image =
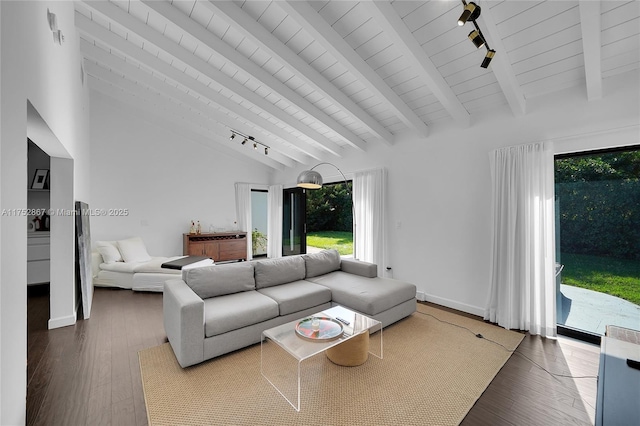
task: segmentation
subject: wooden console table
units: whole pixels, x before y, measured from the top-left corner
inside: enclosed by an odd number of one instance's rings
[[[246,232],[223,232],[221,233],[193,234],[183,234],[183,255],[188,256],[205,256],[210,258],[217,262],[239,260],[247,260],[247,236]]]

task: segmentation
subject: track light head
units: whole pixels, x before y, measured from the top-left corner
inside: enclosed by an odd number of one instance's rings
[[[489,49],[487,52],[485,57],[481,65],[482,68],[487,68],[495,55],[495,50]]]
[[[470,21],[474,21],[480,16],[481,10],[480,6],[470,1],[465,7],[463,12],[458,20],[458,25],[463,26],[466,22]]]
[[[254,142],[253,144],[253,148],[257,150],[257,143]]]
[[[264,150],[265,155],[268,155],[268,147],[265,147]]]
[[[232,133],[230,137],[230,140],[233,140],[235,137],[236,136],[235,133]]]
[[[247,138],[244,138],[242,142],[242,145],[245,145],[247,142]]]
[[[473,42],[477,49],[485,45],[485,41],[481,33],[477,29],[468,34],[468,38]]]

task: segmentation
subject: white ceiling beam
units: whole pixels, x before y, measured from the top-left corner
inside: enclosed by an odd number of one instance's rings
[[[338,60],[374,94],[387,102],[393,111],[406,126],[416,131],[425,138],[428,134],[428,127],[414,112],[351,47],[307,2],[302,1],[288,0],[290,1],[274,2],[293,18],[318,42]]]
[[[602,80],[601,57],[601,4],[599,0],[581,0],[579,3],[579,9],[581,25],[585,70],[587,93],[588,100],[596,100],[602,98]]]
[[[126,76],[130,79],[141,83],[169,98],[173,99],[179,102],[209,118],[217,128],[218,133],[225,134],[230,134],[229,127],[248,135],[253,131],[249,127],[201,101],[181,90],[166,83],[137,67],[82,39],[80,39],[80,48],[84,57],[92,60],[113,71]],[[270,146],[271,152],[278,152],[290,159],[282,161],[287,167],[295,167],[295,161],[310,165],[312,158],[296,150],[290,148],[273,139],[264,140],[260,138],[256,139]],[[165,102],[171,102],[168,98]]]
[[[487,41],[492,49],[496,51],[495,55],[489,66],[493,72],[503,93],[505,96],[512,111],[515,116],[523,116],[526,112],[526,101],[521,87],[518,82],[514,71],[508,59],[507,52],[496,25],[488,3],[483,7],[479,18],[480,26]]]
[[[137,103],[129,102],[143,108],[148,108],[153,105],[162,110],[164,115],[169,115],[173,118],[172,122],[180,122],[180,117],[190,117],[182,120],[189,122],[192,131],[200,130],[201,134],[206,134],[210,144],[216,144],[237,152],[252,160],[257,161],[276,169],[283,170],[286,164],[282,162],[282,155],[277,154],[273,155],[264,155],[263,151],[254,152],[252,148],[229,142],[229,138],[210,128],[210,124],[206,118],[197,116],[172,102],[168,102],[159,95],[153,93],[141,86],[111,72],[95,63],[85,62],[85,69],[88,75],[110,85],[112,93],[114,87],[121,89],[120,95],[125,93],[138,99]],[[122,100],[127,98],[119,96]]]
[[[470,126],[470,115],[447,83],[431,60],[397,13],[390,2],[373,2],[363,2],[362,5],[371,13],[378,24],[394,45],[394,49],[398,49],[405,59],[409,61],[430,90],[456,122],[465,127]]]
[[[341,157],[344,149],[339,145],[325,136],[284,111],[250,89],[222,72],[207,62],[199,58],[176,43],[170,40],[152,28],[141,22],[121,8],[108,1],[89,1],[82,4],[111,21],[112,25],[116,25],[136,35],[186,65],[216,82],[220,87],[232,92],[239,97],[314,141],[321,147],[336,156]],[[228,99],[227,103],[234,103]]]
[[[241,33],[280,62],[284,64],[296,73],[296,77],[300,78],[308,85],[348,113],[372,134],[388,145],[393,145],[394,137],[390,132],[375,119],[367,113],[319,72],[296,54],[276,37],[257,22],[232,1],[205,1],[200,4],[207,7],[215,14],[223,17],[235,25],[235,29]]]
[[[233,64],[270,89],[291,104],[295,106],[322,125],[336,133],[344,142],[361,151],[366,151],[366,142],[358,136],[331,117],[272,75],[217,37],[204,27],[195,22],[181,11],[165,1],[150,0],[143,0],[142,3],[178,27],[183,32],[190,35],[214,52],[220,58]]]
[[[295,137],[270,121],[234,102],[230,101],[220,93],[204,84],[191,78],[176,68],[146,51],[139,48],[114,33],[90,20],[76,11],[75,21],[77,29],[82,33],[103,43],[112,49],[129,58],[180,84],[232,113],[245,118],[258,128],[265,132],[276,136],[283,140],[288,141],[297,149],[319,161],[326,161],[328,153],[302,140],[291,141]]]

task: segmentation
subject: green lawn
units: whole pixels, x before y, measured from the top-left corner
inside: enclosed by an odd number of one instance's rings
[[[635,261],[595,256],[561,253],[561,262],[565,266],[562,272],[562,283],[616,296],[640,306],[640,261]]]
[[[353,254],[353,235],[351,232],[335,231],[321,231],[319,232],[313,232],[307,233],[307,246],[316,247],[325,249],[336,248],[341,255],[346,255]]]

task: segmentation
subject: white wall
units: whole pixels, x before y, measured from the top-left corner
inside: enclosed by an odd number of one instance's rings
[[[415,283],[419,291],[426,293],[427,300],[476,314],[482,315],[488,295],[490,275],[491,227],[491,182],[489,164],[489,152],[499,147],[556,139],[557,152],[636,144],[640,141],[638,125],[640,121],[638,75],[634,72],[617,79],[604,81],[604,99],[587,103],[584,87],[576,87],[551,96],[529,100],[527,115],[515,118],[505,105],[501,111],[492,111],[484,116],[474,114],[472,127],[465,129],[453,128],[449,122],[430,126],[431,135],[425,139],[406,134],[400,135],[393,149],[373,145],[367,153],[332,161],[346,173],[382,166],[388,169],[388,209],[389,261],[394,277]],[[276,180],[288,185],[294,185],[299,169],[277,175]],[[324,175],[336,174],[329,167],[317,170]]]
[[[74,26],[74,2],[19,2],[1,1],[0,6],[1,69],[0,74],[0,209],[16,209],[26,207],[28,182],[27,161],[27,102],[31,102],[59,143],[60,150],[73,159],[74,193],[88,199],[89,184],[88,167],[88,93],[81,83],[79,45]],[[24,424],[26,409],[26,245],[27,217],[2,215],[0,219],[0,383],[0,425]],[[47,7],[57,14],[59,26],[67,39],[63,45],[55,45],[47,21]],[[73,301],[75,285],[71,280],[59,294],[65,299],[63,309],[72,310],[66,314],[73,314]],[[60,270],[73,271],[73,258],[65,258],[63,264],[59,265]],[[63,239],[72,241],[72,232]],[[52,313],[60,307],[52,305]]]
[[[91,141],[92,204],[88,207],[95,209],[128,209],[128,215],[117,217],[91,217],[92,241],[122,239],[137,235],[143,238],[151,256],[182,255],[182,233],[189,232],[190,220],[200,220],[203,232],[207,232],[211,223],[216,228],[232,228],[236,219],[234,183],[241,182],[267,184],[272,176],[271,169],[258,163],[238,159],[222,152],[213,145],[207,147],[137,118],[135,110],[92,90],[91,127]]]

